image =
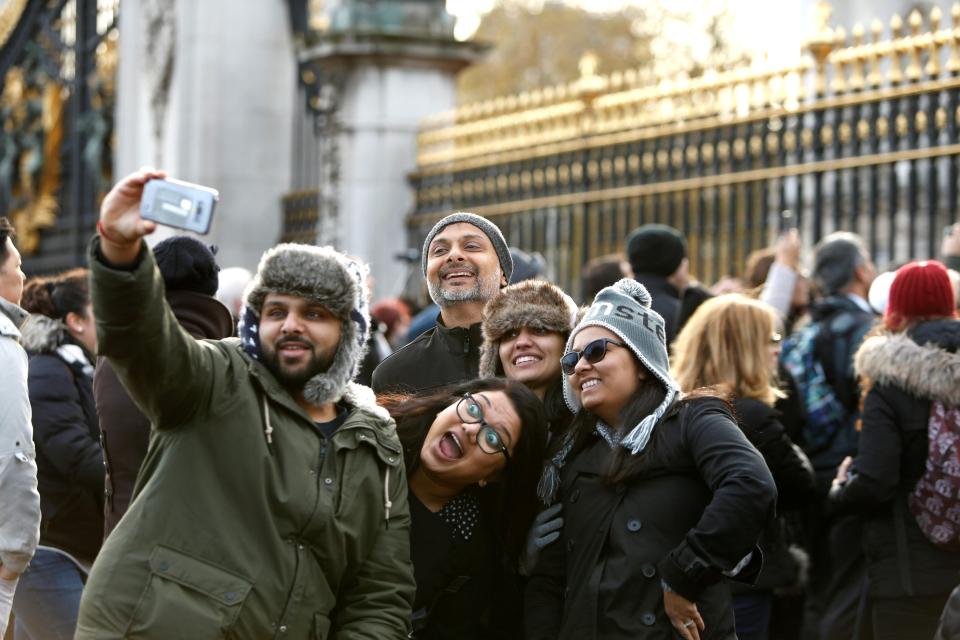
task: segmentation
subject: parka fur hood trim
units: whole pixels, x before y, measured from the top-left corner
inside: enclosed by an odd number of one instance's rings
[[[482,332],[484,340],[480,353],[479,376],[484,379],[504,374],[499,357],[499,342],[508,331],[522,327],[528,327],[558,332],[567,337],[574,325],[579,310],[572,298],[555,285],[541,280],[527,280],[506,287],[491,298],[484,309],[482,321]]]
[[[61,320],[57,320],[44,315],[35,313],[30,315],[21,327],[21,344],[26,351],[31,354],[52,353],[56,351],[58,347],[64,343],[67,333],[66,326]]]
[[[865,377],[873,384],[888,384],[897,386],[912,395],[936,401],[940,401],[949,406],[960,406],[960,354],[950,352],[935,343],[918,344],[909,335],[901,333],[884,333],[866,339],[855,356],[855,368],[858,375]]]
[[[297,296],[318,302],[341,320],[341,334],[336,356],[327,371],[316,375],[305,383],[303,393],[307,401],[318,406],[337,401],[343,397],[348,384],[356,375],[364,354],[370,326],[368,289],[365,282],[367,274],[366,266],[349,258],[331,247],[318,247],[310,245],[288,243],[277,245],[264,253],[255,276],[246,290],[245,305],[252,312],[258,324],[265,299],[269,293]]]

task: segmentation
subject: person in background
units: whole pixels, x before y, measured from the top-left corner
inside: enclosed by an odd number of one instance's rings
[[[482,340],[480,322],[483,308],[488,300],[509,282],[513,269],[513,260],[500,229],[490,221],[471,213],[459,212],[447,216],[436,223],[425,238],[421,258],[423,274],[428,284],[431,298],[440,306],[438,323],[379,364],[373,374],[371,386],[376,393],[419,393],[450,384],[476,378],[479,366],[479,351]]]
[[[775,246],[753,252],[748,256],[745,276],[747,288],[758,292],[758,298],[772,306],[778,313],[783,323],[785,333],[790,334],[805,318],[811,304],[811,294],[809,280],[800,270],[801,241],[798,229],[792,228],[787,230],[778,237]]]
[[[751,443],[760,451],[776,482],[780,519],[767,526],[760,543],[765,563],[754,586],[732,584],[737,635],[742,640],[764,640],[769,637],[775,589],[794,586],[805,569],[789,546],[792,541],[785,539],[782,512],[802,506],[816,494],[812,467],[806,456],[787,436],[774,407],[776,399],[784,394],[775,385],[781,337],[778,328],[779,320],[775,311],[768,305],[739,294],[728,294],[707,300],[695,313],[674,342],[673,374],[681,389],[688,391],[703,387],[714,387],[732,397],[739,425]]]
[[[28,358],[20,343],[20,328],[28,315],[20,306],[25,278],[21,265],[21,257],[13,242],[14,228],[5,217],[0,217],[0,502],[3,506],[3,516],[0,520],[0,638],[5,637],[9,616],[20,575],[32,558],[39,540],[41,519],[40,498],[37,488],[37,467],[31,420],[31,411],[28,387]]]
[[[932,637],[937,628],[939,616],[960,574],[960,498],[957,494],[957,438],[960,419],[960,323],[956,319],[954,295],[946,268],[937,261],[913,262],[899,269],[891,286],[883,321],[856,352],[855,365],[865,389],[858,454],[840,465],[830,493],[831,506],[839,512],[855,514],[865,520],[862,542],[866,555],[869,580],[869,607],[875,640]],[[943,532],[946,545],[936,544],[930,534]],[[931,471],[952,477],[952,481],[942,476],[930,476]]]
[[[219,270],[218,279],[218,288],[215,295],[217,299],[227,307],[234,319],[234,324],[239,321],[242,307],[244,290],[252,279],[253,275],[248,269],[241,267],[230,267]]]
[[[384,335],[393,350],[399,349],[406,344],[405,339],[412,319],[408,305],[398,298],[388,298],[375,303],[371,308],[371,317],[376,319],[384,328]]]
[[[108,359],[98,357],[93,384],[106,469],[104,517],[104,537],[109,536],[127,510],[133,495],[136,478],[147,452],[151,428],[150,423],[130,397]],[[153,248],[159,271],[164,282],[165,297],[181,327],[195,339],[221,339],[234,335],[234,321],[226,306],[212,296],[218,291],[218,268],[213,250],[191,236],[173,236],[162,241]]]
[[[484,343],[481,351],[480,378],[502,376],[524,383],[544,402],[549,438],[549,446],[538,490],[539,501],[548,508],[539,513],[532,528],[522,566],[526,574],[535,564],[540,550],[557,539],[562,526],[561,505],[556,504],[560,470],[566,453],[564,449],[570,445],[569,426],[573,416],[564,402],[560,361],[567,338],[574,325],[578,310],[572,298],[556,286],[541,280],[529,280],[508,286],[492,298],[484,310],[482,328]]]
[[[679,330],[682,310],[681,301],[685,290],[690,283],[689,266],[686,240],[678,230],[668,226],[657,224],[647,224],[637,228],[627,238],[626,251],[633,274],[633,278],[645,287],[652,297],[652,309],[663,318],[667,344],[671,345]]]
[[[817,477],[818,499],[812,502],[807,518],[811,539],[811,577],[805,604],[806,633],[824,640],[851,638],[858,626],[858,610],[866,574],[866,566],[861,546],[862,520],[854,516],[831,518],[825,513],[826,497],[837,467],[844,458],[856,454],[859,435],[855,425],[859,414],[860,394],[852,359],[864,336],[875,322],[875,316],[867,300],[869,288],[875,276],[875,268],[861,238],[849,232],[835,232],[824,238],[815,249],[813,279],[825,297],[812,306],[811,323],[784,340],[781,359],[795,379],[806,416],[800,445],[811,460]]]
[[[670,374],[663,319],[651,308],[650,294],[636,281],[625,279],[599,293],[583,319],[571,333],[561,364],[565,375],[564,396],[575,417],[572,426],[574,442],[562,472],[560,496],[564,506],[564,524],[559,542],[543,549],[526,589],[525,622],[528,640],[596,638],[679,637],[690,640],[734,637],[734,618],[724,574],[751,581],[762,563],[755,543],[773,515],[777,488],[761,456],[736,426],[727,403],[704,392],[681,399],[679,387]]]
[[[414,638],[434,640],[515,639],[522,638],[522,592],[518,571],[526,535],[537,509],[536,485],[546,440],[544,411],[537,397],[522,383],[493,378],[463,383],[419,398],[390,397],[383,401],[394,418],[404,448],[412,522],[410,540],[417,590],[413,611]]]
[[[30,356],[28,381],[32,410],[42,517],[40,544],[31,563],[21,577],[14,600],[15,640],[72,638],[76,627],[79,605],[87,574],[101,546],[103,534],[104,465],[92,385],[97,339],[86,269],[76,269],[56,276],[29,280],[24,291],[23,307],[32,314],[22,328],[22,344]]]
[[[585,304],[589,304],[600,290],[615,283],[623,278],[632,278],[633,274],[630,264],[627,260],[625,255],[617,253],[600,256],[589,261],[584,265],[581,271],[581,301]]]

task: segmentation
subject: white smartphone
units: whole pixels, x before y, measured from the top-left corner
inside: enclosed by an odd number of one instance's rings
[[[154,179],[146,183],[141,201],[141,217],[156,223],[204,234],[209,232],[214,210],[220,196],[216,189],[168,178],[164,180]]]

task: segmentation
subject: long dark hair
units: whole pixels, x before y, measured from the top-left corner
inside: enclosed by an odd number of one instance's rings
[[[514,567],[519,559],[527,534],[537,510],[536,486],[539,479],[546,442],[546,420],[542,403],[523,383],[499,378],[490,378],[470,381],[446,387],[426,396],[417,397],[388,396],[379,398],[380,403],[389,411],[396,422],[399,437],[404,449],[405,463],[409,478],[419,466],[421,450],[427,434],[437,415],[467,393],[503,391],[509,399],[520,419],[521,430],[509,462],[505,467],[500,481],[491,483],[479,490],[484,517],[490,516],[497,536],[501,539],[507,559]]]

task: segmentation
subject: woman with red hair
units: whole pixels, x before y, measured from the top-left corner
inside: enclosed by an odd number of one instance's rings
[[[868,564],[870,609],[875,639],[933,636],[944,605],[960,570],[960,467],[957,463],[960,409],[960,322],[956,321],[954,292],[945,266],[935,261],[911,262],[896,272],[882,324],[865,341],[855,356],[855,367],[866,391],[863,400],[859,449],[856,459],[847,458],[839,468],[830,494],[833,506],[839,511],[862,513],[865,519],[863,542]]]

